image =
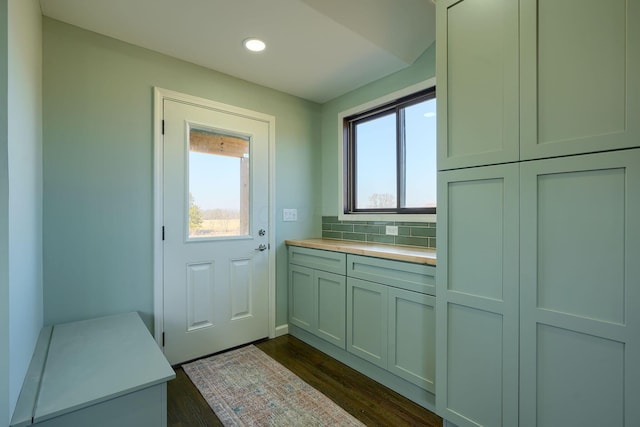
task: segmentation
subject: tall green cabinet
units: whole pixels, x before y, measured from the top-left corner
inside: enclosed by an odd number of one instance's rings
[[[437,9],[438,144],[438,231],[436,408],[449,424],[461,426],[640,426],[640,190],[640,25],[640,0],[438,0]]]

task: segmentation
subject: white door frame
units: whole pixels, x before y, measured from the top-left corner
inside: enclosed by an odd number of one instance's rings
[[[162,131],[163,121],[163,100],[172,100],[193,105],[207,107],[252,119],[265,122],[269,124],[268,171],[268,211],[269,237],[268,266],[269,270],[268,285],[268,316],[269,338],[276,337],[275,259],[275,217],[273,213],[275,208],[275,117],[265,114],[165,89],[154,86],[154,192],[154,219],[153,223],[154,261],[153,267],[154,285],[154,336],[157,343],[162,347],[162,340],[164,312],[163,265],[163,251],[162,228],[164,224],[163,209],[163,135]]]

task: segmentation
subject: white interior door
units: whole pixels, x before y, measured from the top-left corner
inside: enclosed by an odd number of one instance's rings
[[[163,197],[164,238],[163,242],[164,350],[170,363],[176,364],[269,336],[269,262],[268,258],[269,192],[269,123],[219,109],[165,99],[163,103],[164,134]]]

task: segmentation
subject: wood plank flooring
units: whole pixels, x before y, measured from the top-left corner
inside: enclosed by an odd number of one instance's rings
[[[442,427],[442,419],[436,415],[416,404],[290,335],[285,335],[274,339],[262,341],[254,344],[259,348],[368,426],[419,426]],[[167,384],[168,427],[222,426],[221,423],[181,368],[176,368],[176,378]]]

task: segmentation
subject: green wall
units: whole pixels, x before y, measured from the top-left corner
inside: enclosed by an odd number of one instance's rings
[[[42,254],[42,41],[41,13],[39,0],[12,0],[0,3],[0,27],[2,31],[0,38],[0,98],[3,102],[0,111],[0,234],[0,345],[0,425],[7,425],[15,406],[43,321]]]
[[[277,326],[287,322],[287,280],[285,239],[319,235],[321,225],[319,185],[320,169],[315,159],[319,158],[320,105],[307,101],[47,18],[43,18],[44,79],[44,320],[46,324],[70,321],[130,310],[139,311],[149,328],[153,324],[153,241],[152,237],[153,87],[157,86],[276,116],[276,186]],[[281,208],[297,208],[299,221],[285,223],[281,221]]]
[[[8,120],[8,101],[7,97],[8,89],[8,0],[0,0],[0,100],[3,100],[0,104],[0,425],[9,423],[12,410],[9,406],[9,374],[10,370],[9,357],[9,276],[8,267],[9,263],[8,228],[8,200],[9,196],[8,185],[8,136],[7,132]]]
[[[413,65],[393,74],[368,84],[322,105],[321,143],[322,149],[322,215],[329,216],[338,216],[338,125],[337,118],[339,113],[346,110],[431,78],[435,77],[435,43],[417,59]]]

